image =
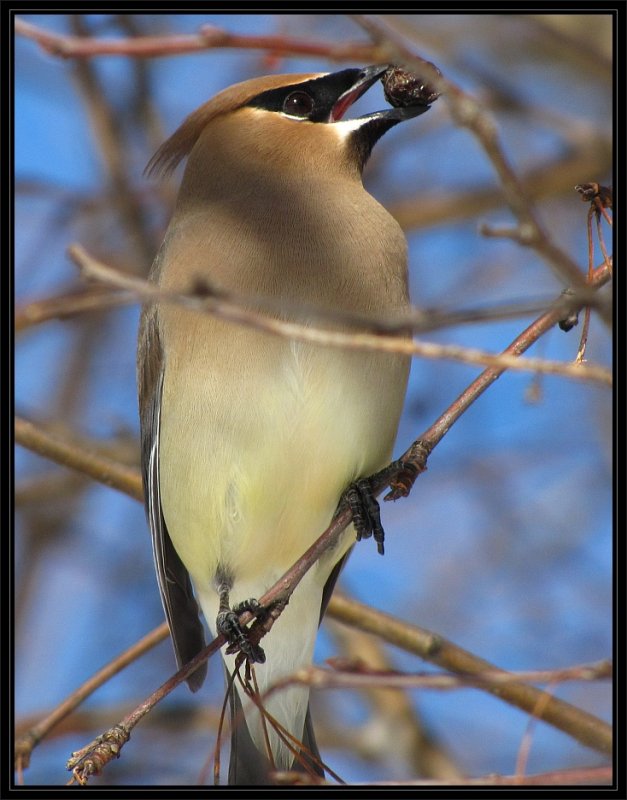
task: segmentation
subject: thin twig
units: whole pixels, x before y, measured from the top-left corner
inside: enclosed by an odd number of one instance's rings
[[[63,320],[81,314],[108,309],[134,302],[134,296],[116,289],[108,289],[104,287],[91,287],[80,291],[75,291],[62,294],[55,297],[50,297],[28,303],[16,308],[14,314],[14,328],[16,333],[52,320]]]
[[[386,206],[405,231],[420,227],[424,228],[470,218],[475,218],[503,205],[503,196],[498,185],[481,183],[466,190],[458,188],[450,190],[429,187],[429,192],[421,191],[419,195],[392,201]],[[536,202],[560,194],[570,189],[582,174],[604,174],[611,165],[611,139],[595,137],[568,149],[565,155],[551,162],[530,168],[520,174],[519,178],[527,195]]]
[[[506,776],[491,774],[482,777],[445,780],[409,780],[400,782],[371,782],[367,784],[353,782],[350,786],[358,786],[363,785],[379,787],[408,786],[419,786],[426,787],[433,786],[445,788],[449,786],[561,786],[610,785],[613,778],[613,772],[612,765],[606,766],[595,766],[553,771],[526,776],[521,779],[518,775]]]
[[[403,38],[379,17],[365,16],[355,16],[355,20],[368,32],[386,53],[388,63],[402,64],[407,69],[420,75],[442,93],[448,104],[453,118],[459,126],[466,128],[476,137],[494,167],[499,178],[505,199],[518,222],[521,242],[532,248],[546,261],[563,284],[576,288],[584,285],[585,280],[577,264],[552,241],[542,225],[535,209],[521,181],[509,162],[500,142],[495,121],[485,108],[474,98],[453,82],[441,75],[427,62],[408,49]]]
[[[115,460],[89,450],[83,446],[79,447],[31,422],[19,416],[15,418],[15,442],[44,457],[89,476],[103,484],[119,490],[139,500],[143,499],[141,478],[137,470],[121,464]]]
[[[588,364],[580,365],[529,358],[522,360],[518,358],[519,353],[511,353],[507,350],[500,354],[492,354],[484,351],[456,346],[413,341],[406,337],[367,333],[330,330],[276,318],[263,313],[249,306],[265,307],[272,304],[272,299],[248,298],[225,292],[210,294],[206,291],[187,293],[166,291],[152,283],[113,269],[93,258],[80,245],[71,245],[67,252],[86,277],[135,293],[137,298],[145,302],[162,302],[173,303],[192,310],[213,314],[223,319],[277,335],[326,346],[400,353],[434,359],[448,359],[476,365],[490,365],[501,372],[507,369],[547,373],[580,380],[586,380],[612,386],[612,371],[602,366]],[[565,314],[562,308],[554,313],[558,320]],[[599,285],[610,279],[604,269],[605,280],[597,279]]]
[[[520,777],[521,783],[523,782],[527,768],[528,760],[533,740],[533,733],[539,719],[541,719],[543,712],[553,696],[559,680],[558,678],[550,683],[543,696],[539,698],[528,721],[518,749],[515,768],[515,774]]]
[[[395,475],[385,474],[385,469],[381,474],[381,479],[375,484],[383,486],[388,480],[393,490],[385,496],[384,500],[394,500],[407,495],[418,475],[426,469],[426,461],[433,450],[452,426],[475,401],[506,371],[499,367],[489,367],[478,376],[449,407],[412,445],[399,459],[399,463],[406,466],[402,469],[398,470]],[[532,345],[545,333],[560,321],[560,314],[553,310],[545,313],[524,330],[504,351],[504,355],[515,359]],[[590,285],[599,285],[609,280],[609,272],[604,265],[594,271]]]
[[[362,327],[375,332],[403,332],[410,329],[416,333],[424,333],[460,325],[509,320],[536,314],[557,306],[567,315],[574,304],[587,304],[594,308],[599,308],[597,291],[586,289],[560,296],[557,300],[541,298],[463,308],[415,308],[389,317],[337,309],[330,311],[309,306],[292,304],[286,307],[292,312],[301,312],[307,319],[340,323],[353,327]],[[23,303],[14,311],[14,328],[16,332],[53,320],[63,320],[82,314],[137,302],[137,294],[117,288],[109,288],[104,284],[78,290],[72,289],[58,295]],[[254,298],[260,310],[273,314],[286,309],[285,303],[274,298]],[[236,301],[235,296],[221,292],[220,296]],[[239,303],[251,305],[249,299],[239,298]],[[119,275],[129,275],[125,271]]]
[[[419,656],[429,662],[457,675],[472,676],[503,674],[502,685],[494,685],[485,689],[508,703],[532,714],[538,700],[544,693],[530,685],[509,682],[509,674],[487,661],[456,645],[438,634],[400,620],[393,616],[371,608],[335,592],[330,601],[327,613],[335,619],[377,636],[387,642]],[[612,729],[606,723],[582,710],[556,698],[551,698],[542,714],[543,721],[554,726],[586,745],[604,753],[611,753],[612,743]]]
[[[447,669],[468,674],[482,670],[495,669],[492,665],[452,645],[442,638],[381,614],[334,596],[331,600],[328,613],[335,618],[355,625],[361,629],[376,633],[386,640],[405,648]],[[73,448],[63,447],[50,434],[43,434],[29,423],[18,421],[16,438],[28,447],[35,445],[38,452],[78,469],[85,469],[93,477],[118,488],[137,498],[141,499],[141,479],[136,471],[129,481],[130,470],[106,459],[93,460],[90,456],[83,463]],[[334,542],[351,520],[350,510],[345,510],[338,514],[329,527],[299,560],[259,601],[264,605],[272,605],[282,598],[288,597],[307,570]],[[605,727],[599,733],[594,726],[604,724],[595,720],[590,734],[589,725],[580,732],[582,715],[591,716],[553,698],[542,718],[586,743],[591,737],[595,743],[603,739]],[[119,724],[129,731],[159,700],[180,683],[224,643],[223,638],[219,637]],[[529,705],[537,700],[537,690],[532,687],[505,686],[491,691],[507,701],[529,710]],[[89,771],[95,764],[86,757],[76,765],[82,764]],[[239,619],[243,625],[249,623],[253,616],[247,612]]]
[[[15,22],[15,32],[38,43],[48,54],[64,58],[86,59],[106,55],[124,55],[136,58],[148,58],[181,55],[213,49],[266,50],[277,55],[316,56],[334,61],[348,61],[380,63],[380,50],[369,42],[351,42],[339,43],[319,42],[282,35],[239,35],[211,25],[203,25],[197,34],[185,35],[143,36],[115,39],[93,39],[88,37],[57,34],[18,18]]]
[[[493,668],[477,671],[470,675],[466,673],[453,675],[425,673],[412,673],[373,669],[361,659],[356,660],[336,658],[329,660],[332,669],[315,666],[305,667],[276,682],[265,692],[264,697],[293,685],[304,685],[318,689],[348,688],[353,689],[409,689],[418,688],[444,690],[448,691],[471,687],[491,691],[508,685],[528,683],[556,683],[570,681],[589,681],[608,680],[612,678],[612,662],[605,660],[600,662],[559,669],[518,671],[506,671]],[[548,703],[551,699],[551,695],[539,691],[536,700]],[[432,642],[439,637],[435,634],[430,634]],[[611,731],[610,725],[606,730]]]
[[[50,713],[31,727],[16,740],[14,748],[15,767],[19,774],[29,766],[32,751],[51,731],[86,699],[111,678],[169,636],[168,624],[164,622],[118,656],[93,675],[73,692]]]
[[[410,693],[390,690],[372,686],[364,694],[364,699],[370,706],[368,720],[356,728],[352,728],[349,737],[352,751],[363,759],[380,762],[402,760],[409,770],[418,777],[442,779],[449,778],[461,778],[463,774],[442,739],[423,718]],[[391,655],[383,640],[357,629],[353,626],[333,623],[327,627],[350,663],[357,661],[368,666],[369,670],[391,673],[393,668]],[[335,668],[337,663],[335,659],[331,662]]]
[[[135,260],[140,264],[150,264],[154,255],[156,243],[152,240],[143,205],[139,201],[130,180],[129,158],[130,148],[118,115],[109,101],[102,81],[93,65],[85,60],[75,60],[72,65],[82,99],[87,110],[94,133],[94,137],[106,169],[105,175],[109,188],[110,202],[117,210],[120,224],[126,231],[129,244],[135,254]],[[75,32],[86,36],[87,30],[84,19],[81,15],[70,15],[70,21]]]

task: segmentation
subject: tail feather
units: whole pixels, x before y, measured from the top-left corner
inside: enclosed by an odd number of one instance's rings
[[[242,713],[242,700],[235,686],[232,682],[230,688],[231,728],[231,753],[229,769],[229,785],[267,785],[272,783],[268,776],[272,769],[270,761],[264,752],[260,727],[250,719],[249,723],[256,732],[257,746]],[[304,763],[294,757],[290,764],[289,754],[283,746],[275,752],[275,759],[283,769],[287,768],[324,777],[324,770],[308,756],[308,751],[319,761],[320,757],[314,734],[309,703],[307,702],[305,716],[293,716],[294,693],[304,691],[302,687],[292,687],[283,693],[288,710],[282,705],[280,696],[269,697],[268,710],[287,725],[292,724],[291,733],[302,741],[305,749],[300,753]],[[282,677],[281,671],[270,672],[272,658],[282,654],[270,645],[280,641],[280,648],[285,649],[286,641],[294,645],[294,629],[286,640],[269,640],[271,636],[280,633],[280,626],[286,622],[285,617],[293,617],[292,623],[304,631],[306,620],[306,605],[313,602],[313,597],[307,593],[306,578],[294,594],[291,603],[285,610],[282,623],[280,617],[269,636],[266,645],[267,663],[259,668],[257,675],[261,692],[276,679]],[[336,582],[349,554],[350,550],[334,565],[327,579],[321,595],[316,594],[316,602],[320,604],[319,624],[324,614]],[[298,723],[293,724],[297,718],[304,720],[302,733],[297,730]],[[271,734],[273,751],[276,746],[276,738]],[[287,700],[288,694],[292,692],[292,700]],[[295,664],[286,673],[293,671]]]
[[[272,766],[268,757],[255,746],[243,717],[241,701],[235,688],[231,686],[229,699],[231,711],[231,749],[228,779],[229,785],[243,785],[256,786],[271,785],[273,782],[270,777]],[[314,733],[309,705],[306,714],[302,742],[305,749],[301,751],[302,764],[300,759],[295,758],[291,769],[324,777],[324,771],[314,759],[321,760]]]

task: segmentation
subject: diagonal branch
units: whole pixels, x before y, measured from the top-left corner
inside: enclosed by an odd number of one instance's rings
[[[14,747],[14,755],[15,767],[19,773],[28,768],[32,751],[51,731],[55,727],[101,686],[156,645],[168,637],[169,631],[165,622],[151,631],[117,657],[111,661],[84,683],[61,703],[49,714],[31,727],[16,740]]]
[[[340,596],[334,596],[331,600],[328,613],[337,620],[356,626],[450,671],[468,675],[494,669],[493,665],[434,634]],[[59,439],[18,418],[16,422],[16,441],[67,466],[85,471],[93,477],[141,500],[141,479],[138,472],[101,457],[84,454],[84,450],[67,445],[60,446]],[[596,749],[606,752],[611,735],[609,726],[584,712],[552,697],[543,711],[542,719]],[[339,514],[320,538],[259,601],[267,606],[289,596],[305,573],[327,548],[331,546],[350,521],[350,510],[345,510]],[[218,637],[193,660],[165,683],[117,726],[120,730],[130,732],[146,713],[224,643],[222,637]],[[507,683],[491,690],[505,701],[531,712],[542,693],[533,687]],[[76,766],[89,770],[94,763],[89,745],[77,758]],[[113,754],[111,741],[97,742],[97,747]],[[240,619],[243,625],[250,621],[253,615],[245,614]]]
[[[406,452],[403,458],[372,478],[373,491],[378,495],[388,484],[392,489],[385,499],[394,499],[408,494],[417,475],[425,469],[427,457],[458,418],[507,368],[503,366],[488,368]],[[116,462],[72,446],[20,418],[16,419],[16,441],[75,469],[80,470],[139,499],[141,495],[141,482],[137,473],[127,468],[120,470]],[[96,774],[112,758],[117,756],[133,728],[150,709],[225,643],[220,635],[208,646],[115,727],[73,756],[69,763],[76,780],[82,783],[92,774]],[[522,707],[537,709],[538,696],[543,698],[542,718],[546,721],[553,715],[552,723],[589,746],[607,752],[611,738],[609,726],[582,711],[555,699],[544,700],[544,695],[531,687],[525,686],[514,690],[519,696],[509,701]],[[275,585],[259,599],[262,606],[282,608],[308,569],[332,546],[351,521],[351,509],[341,508],[327,529]],[[464,673],[493,668],[490,664],[468,654],[427,632],[426,637],[428,643],[423,655],[438,664],[437,658],[447,664],[447,654],[454,653],[453,662],[462,663]],[[524,331],[504,352],[516,358],[560,319],[564,309],[555,308],[543,315]],[[608,279],[607,264],[593,273],[591,284],[596,285]],[[163,296],[157,286],[147,284],[142,291]],[[244,625],[252,621],[252,615],[246,611],[239,620]],[[492,691],[503,697],[504,688],[500,687]]]

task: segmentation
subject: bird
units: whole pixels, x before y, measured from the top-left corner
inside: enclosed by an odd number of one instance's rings
[[[324,346],[247,327],[158,298],[142,307],[137,348],[137,366],[143,487],[159,588],[179,667],[187,662],[205,646],[201,611],[213,636],[224,632],[231,645],[223,656],[228,677],[234,674],[239,649],[254,667],[259,693],[312,661],[318,627],[336,579],[357,536],[352,525],[306,574],[261,643],[253,644],[236,619],[242,608],[250,609],[261,619],[264,612],[256,602],[325,530],[345,493],[389,462],[405,397],[410,363],[407,355]],[[396,315],[408,309],[407,243],[399,224],[363,186],[362,173],[375,143],[390,128],[427,110],[427,105],[391,108],[346,120],[347,109],[387,72],[388,64],[323,73],[287,74],[252,78],[224,89],[190,115],[154,155],[147,168],[149,174],[166,175],[187,159],[173,214],[148,278],[165,293],[224,292],[237,296],[245,309],[269,300],[274,318],[315,326],[318,312],[338,316],[335,329],[347,329],[341,314]],[[232,724],[229,784],[268,785],[274,770],[295,769],[324,776],[312,726],[307,687],[294,686],[265,698],[263,707],[301,746],[291,746],[266,723],[237,680],[229,680]],[[193,692],[204,682],[206,664],[186,679]]]

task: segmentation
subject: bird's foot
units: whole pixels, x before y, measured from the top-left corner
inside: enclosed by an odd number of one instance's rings
[[[354,528],[355,526],[357,540],[373,537],[377,545],[377,549],[380,554],[384,555],[384,532],[381,522],[379,504],[374,496],[369,478],[365,478],[357,481],[349,486],[344,495],[343,499],[349,507],[352,513]]]
[[[246,611],[255,615],[256,621],[264,618],[268,612],[256,599],[251,598],[242,602],[231,608],[221,605],[216,621],[217,630],[224,636],[228,644],[226,651],[227,654],[241,653],[251,663],[264,663],[266,658],[263,648],[250,636],[250,631],[239,622],[239,616]]]

